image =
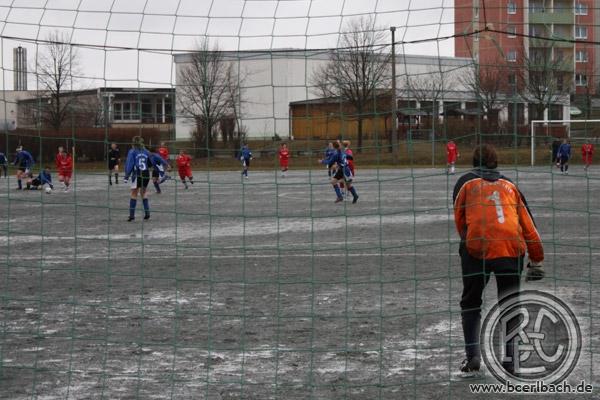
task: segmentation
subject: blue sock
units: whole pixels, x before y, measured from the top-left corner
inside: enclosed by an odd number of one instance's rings
[[[18,179],[18,188],[21,189],[22,189],[22,180],[20,179]]]
[[[338,198],[344,197],[342,195],[342,193],[340,187],[337,185],[335,185],[334,188],[336,194]]]
[[[149,214],[149,200],[145,198],[143,200],[143,207],[146,214]]]
[[[135,215],[135,211],[137,203],[137,199],[130,199],[130,217],[132,217],[132,219]]]
[[[349,189],[350,193],[354,196],[352,197],[357,197],[358,195],[354,187],[350,188],[352,189]]]

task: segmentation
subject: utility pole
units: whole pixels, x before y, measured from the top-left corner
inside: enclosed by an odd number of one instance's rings
[[[397,105],[396,75],[396,65],[395,42],[395,36],[396,26],[390,27],[391,35],[391,45],[392,89],[392,134],[392,152],[393,162],[396,163],[398,162],[398,128]]]

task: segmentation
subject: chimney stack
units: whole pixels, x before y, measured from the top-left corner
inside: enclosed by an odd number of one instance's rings
[[[14,76],[14,91],[27,91],[27,49],[20,46],[13,49],[13,60],[14,66],[13,70]]]

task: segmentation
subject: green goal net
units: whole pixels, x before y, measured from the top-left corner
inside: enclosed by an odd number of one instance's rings
[[[479,398],[480,384],[503,383],[487,359],[478,374],[468,377],[459,370],[466,355],[460,304],[464,285],[452,194],[458,178],[473,168],[473,150],[486,143],[497,149],[499,169],[527,197],[545,252],[545,279],[531,283],[521,279],[521,289],[545,292],[563,300],[577,320],[580,341],[558,327],[558,317],[520,331],[521,360],[526,368],[569,369],[560,377],[575,387],[581,382],[595,386],[586,396],[598,395],[600,203],[600,176],[591,153],[599,138],[597,7],[593,1],[528,1],[430,0],[425,2],[381,0],[113,0],[0,0],[0,398],[354,399]],[[498,300],[494,275],[482,297],[482,321]],[[558,355],[562,347],[578,351],[576,360]],[[571,144],[569,158],[558,149],[563,142]]]

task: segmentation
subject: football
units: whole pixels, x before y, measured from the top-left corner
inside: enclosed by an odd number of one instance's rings
[[[46,194],[50,194],[52,193],[52,189],[50,187],[46,187],[45,190]]]

